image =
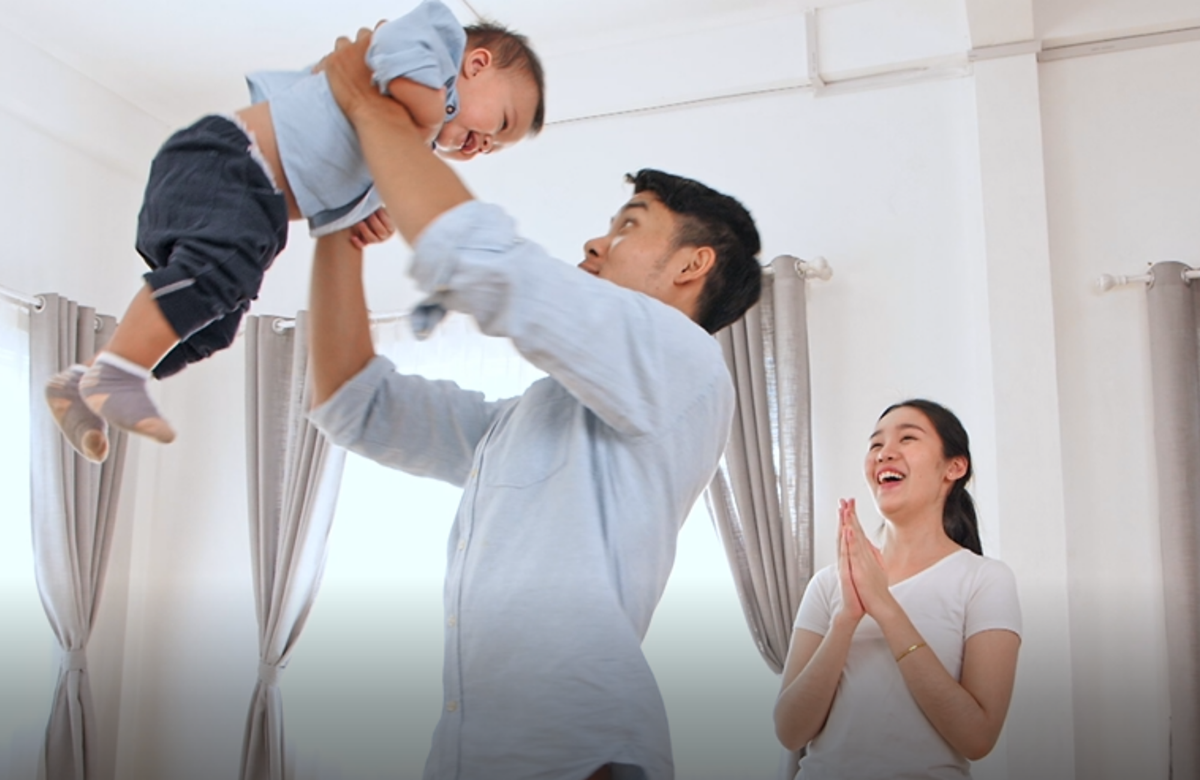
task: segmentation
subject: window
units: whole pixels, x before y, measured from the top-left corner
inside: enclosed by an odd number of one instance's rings
[[[29,312],[23,307],[0,301],[0,622],[4,637],[0,652],[0,764],[11,769],[14,777],[35,777],[56,672],[53,636],[48,628],[35,581],[30,524]]]
[[[441,712],[442,624],[442,591],[448,534],[462,491],[455,486],[394,471],[352,454],[347,458],[323,581],[308,622],[282,682],[288,746],[296,746],[297,780],[331,777],[421,777],[433,729]],[[494,399],[516,396],[543,374],[523,360],[507,340],[482,337],[469,317],[451,314],[428,341],[416,341],[407,319],[374,326],[377,349],[395,362],[399,371],[450,380]]]

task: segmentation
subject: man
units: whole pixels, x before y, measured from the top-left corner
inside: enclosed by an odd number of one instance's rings
[[[735,393],[713,332],[739,317],[757,300],[761,284],[758,235],[750,215],[736,201],[693,181],[651,170],[633,177],[635,193],[614,218],[607,234],[587,242],[581,273],[515,235],[511,220],[496,207],[476,202],[449,168],[429,152],[404,109],[379,97],[362,62],[369,32],[353,44],[343,40],[325,65],[333,92],[357,131],[377,187],[398,230],[415,249],[411,274],[439,305],[472,315],[486,334],[508,337],[526,358],[549,374],[519,398],[496,402],[448,383],[397,374],[389,361],[373,353],[362,284],[361,253],[345,236],[321,239],[315,252],[311,303],[315,422],[335,442],[382,463],[464,487],[448,546],[443,711],[425,770],[426,779],[571,780],[673,777],[665,709],[640,646],[671,569],[679,526],[714,472],[728,436]]]

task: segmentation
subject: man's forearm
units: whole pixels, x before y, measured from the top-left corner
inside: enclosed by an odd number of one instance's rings
[[[351,117],[367,162],[380,195],[400,234],[411,246],[428,225],[444,212],[472,199],[470,193],[449,166],[432,153],[406,109],[397,103],[383,98],[366,104]]]
[[[313,406],[320,405],[367,365],[375,355],[371,334],[362,276],[362,251],[352,245],[344,231],[318,238],[315,248],[310,292],[310,315],[309,342],[313,384]]]

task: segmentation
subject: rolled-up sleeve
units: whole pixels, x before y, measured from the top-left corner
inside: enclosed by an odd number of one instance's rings
[[[466,34],[461,24],[446,6],[436,0],[426,0],[410,12],[385,24],[374,32],[371,45],[366,56],[367,63],[374,73],[373,80],[382,93],[386,93],[390,82],[395,78],[402,77],[434,89],[447,89],[446,105],[457,112],[458,102],[455,86],[466,44]]]
[[[390,360],[377,355],[363,370],[349,380],[330,399],[310,412],[310,419],[333,443],[385,465],[418,475],[432,477],[460,486],[466,483],[476,446],[506,402],[488,402],[481,393],[464,390],[453,382],[399,374]]]
[[[692,402],[732,405],[733,387],[717,341],[680,311],[649,296],[603,280],[551,257],[539,246],[518,236],[513,220],[496,205],[470,201],[442,214],[418,237],[410,272],[417,284],[441,306],[473,315],[484,334],[510,338],[526,359],[562,383],[576,398],[612,427],[628,435],[652,434],[693,411]]]

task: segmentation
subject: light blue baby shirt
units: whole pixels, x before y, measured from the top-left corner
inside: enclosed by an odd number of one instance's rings
[[[311,73],[311,67],[295,71],[260,71],[246,76],[253,103],[269,100],[278,149],[287,180],[314,237],[332,233],[361,221],[383,205],[376,191],[354,129],[336,103],[324,73]],[[446,6],[437,0],[424,0],[417,8],[375,30],[366,59],[374,74],[373,79],[383,93],[392,79],[402,76],[434,89],[446,88],[447,119],[459,110],[456,82],[467,40],[462,26]]]
[[[417,242],[411,274],[425,291],[438,289],[447,308],[473,315],[484,334],[509,338],[525,358],[548,374],[521,397],[492,402],[453,383],[398,374],[389,360],[378,356],[310,416],[333,442],[392,467],[464,487],[449,537],[444,599],[443,709],[425,770],[426,780],[554,780],[586,776],[605,763],[619,764],[614,776],[670,780],[673,768],[665,708],[641,645],[673,565],[678,529],[714,472],[728,437],[734,406],[734,389],[717,341],[677,309],[564,264],[516,234],[512,220],[496,207],[471,201],[446,213],[427,228]],[[423,523],[397,494],[379,521]]]

